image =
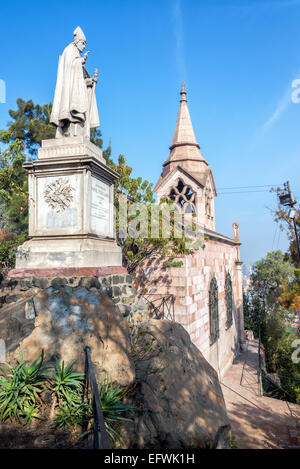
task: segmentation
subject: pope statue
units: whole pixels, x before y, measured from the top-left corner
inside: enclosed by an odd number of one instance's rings
[[[95,85],[98,79],[98,73],[96,68],[92,79],[84,66],[89,52],[86,52],[81,58],[81,54],[86,46],[86,39],[83,32],[78,26],[73,33],[73,42],[66,47],[59,59],[56,87],[51,116],[50,121],[57,127],[56,138],[80,136],[90,138],[90,129],[100,126],[95,93]]]

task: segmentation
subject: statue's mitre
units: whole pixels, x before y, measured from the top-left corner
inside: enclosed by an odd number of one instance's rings
[[[79,26],[74,30],[73,34],[73,38],[76,39],[82,40],[86,41],[86,38],[81,28]]]

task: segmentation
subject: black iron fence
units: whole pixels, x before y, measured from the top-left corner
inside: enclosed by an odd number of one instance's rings
[[[175,321],[175,314],[174,310],[175,296],[171,294],[170,295],[162,297],[157,298],[153,300],[149,300],[145,295],[144,298],[147,303],[149,307],[149,312],[151,317],[155,319],[165,319]]]
[[[300,385],[300,380],[293,377],[292,376],[282,375],[278,373],[270,374],[267,373],[265,365],[263,356],[261,352],[261,341],[259,335],[258,350],[258,395],[265,396],[275,398],[282,400],[288,401],[292,403],[297,403],[297,396],[299,391]]]
[[[94,449],[110,449],[110,444],[105,425],[102,408],[100,400],[98,388],[94,370],[93,365],[91,360],[90,347],[86,346],[85,349],[85,354],[86,358],[85,365],[85,392],[89,398],[89,393],[92,399],[94,419],[93,446]]]

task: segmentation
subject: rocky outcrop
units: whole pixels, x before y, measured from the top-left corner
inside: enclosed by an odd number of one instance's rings
[[[217,374],[192,343],[189,335],[180,324],[164,320],[155,320],[148,317],[146,304],[137,296],[129,275],[112,275],[99,278],[95,277],[11,279],[2,283],[0,294],[0,338],[5,340],[7,351],[7,361],[17,361],[20,351],[26,361],[33,361],[44,349],[46,360],[58,357],[66,362],[73,360],[78,371],[84,371],[84,346],[91,346],[92,358],[97,374],[108,373],[113,381],[125,386],[131,385],[128,398],[136,408],[132,422],[125,422],[121,429],[122,447],[133,448],[220,448],[228,446],[230,426]]]
[[[78,371],[84,371],[85,358],[84,349],[86,345],[91,347],[92,360],[98,372],[108,373],[112,380],[126,386],[135,380],[135,372],[133,363],[130,357],[130,347],[127,328],[127,323],[119,308],[115,304],[114,290],[120,296],[126,280],[123,275],[119,287],[117,283],[121,276],[113,276],[109,278],[101,278],[101,284],[97,278],[60,278],[52,279],[44,278],[36,279],[10,280],[3,286],[1,297],[3,305],[0,311],[0,338],[5,340],[7,354],[6,361],[15,362],[21,353],[25,361],[31,362],[44,350],[46,360],[51,360],[56,356],[67,363],[74,359]],[[125,285],[127,295],[122,299],[134,298],[129,286]]]
[[[190,336],[180,324],[163,320],[156,321],[152,320],[148,326],[142,326],[134,341],[133,348],[138,383],[135,394],[131,399],[132,403],[137,406],[138,410],[132,423],[126,423],[122,428],[123,444],[130,448],[189,448],[193,446],[201,448],[225,448],[229,446],[230,432],[230,424],[227,416],[225,404],[217,373],[204,358],[201,353],[191,341]]]

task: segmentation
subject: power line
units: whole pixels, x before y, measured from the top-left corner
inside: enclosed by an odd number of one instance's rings
[[[270,185],[263,185],[249,186],[231,187],[227,187],[217,188],[217,190],[224,190],[241,189],[257,188],[268,187],[275,187],[283,185],[281,184],[274,184]]]
[[[255,191],[250,190],[252,191],[241,191],[225,192],[219,192],[217,193],[221,195],[232,194],[243,194],[250,193],[267,192],[271,192],[268,190],[253,190]]]

